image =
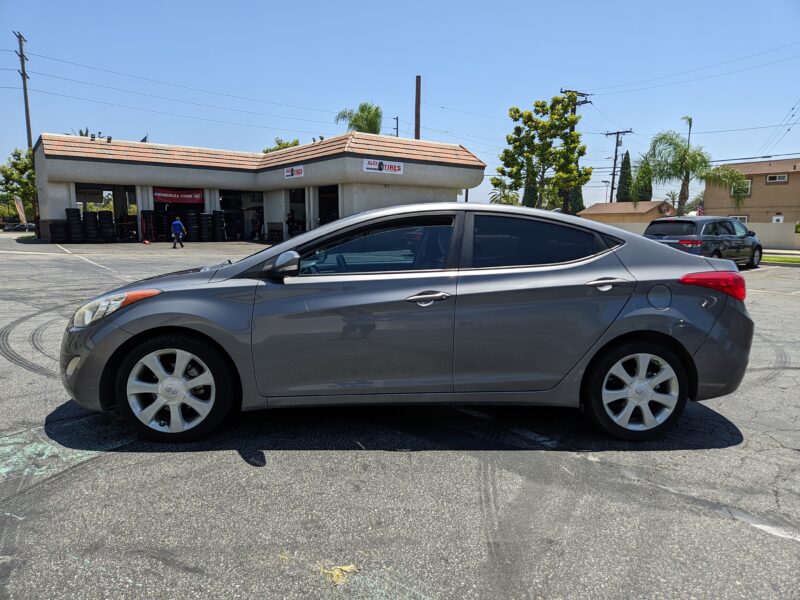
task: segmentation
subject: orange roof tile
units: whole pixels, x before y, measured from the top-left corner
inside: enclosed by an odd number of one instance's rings
[[[108,142],[102,139],[92,140],[88,137],[43,133],[36,145],[41,144],[46,157],[84,160],[113,161],[256,171],[265,170],[341,156],[360,156],[439,164],[482,169],[486,166],[479,158],[461,145],[352,132],[343,135],[265,154],[115,140]]]

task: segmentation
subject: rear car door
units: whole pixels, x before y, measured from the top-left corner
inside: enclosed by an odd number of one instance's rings
[[[257,288],[253,319],[252,345],[258,391],[270,397],[327,396],[378,394],[409,394],[452,391],[452,348],[460,229],[463,216],[455,211],[402,216],[369,222],[298,248],[301,258],[300,275],[279,281],[262,280]]]
[[[458,392],[547,390],[555,386],[615,320],[635,289],[635,281],[611,248],[616,244],[588,229],[540,218],[469,212],[465,226],[462,268],[459,272],[454,343],[454,389]]]

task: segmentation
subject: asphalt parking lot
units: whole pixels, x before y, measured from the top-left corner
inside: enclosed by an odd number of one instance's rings
[[[68,317],[83,300],[112,287],[150,275],[247,255],[260,247],[249,244],[189,244],[181,251],[166,244],[70,246],[31,243],[24,235],[0,235],[0,598],[362,598],[366,599],[743,598],[800,598],[800,269],[769,266],[745,273],[756,331],[749,372],[735,395],[690,405],[676,429],[659,442],[629,443],[611,440],[594,430],[577,411],[534,408],[470,407],[411,407],[292,409],[241,415],[203,443],[168,446],[139,441],[113,415],[87,414],[68,398],[56,374],[59,342]],[[353,564],[360,569],[337,587],[323,570]]]

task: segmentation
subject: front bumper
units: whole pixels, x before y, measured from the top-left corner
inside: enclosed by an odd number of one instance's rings
[[[133,336],[109,322],[83,328],[73,327],[71,320],[62,337],[60,356],[60,370],[62,383],[70,396],[83,408],[93,411],[101,411],[106,407],[113,406],[113,398],[101,398],[101,379],[106,365],[116,349]]]
[[[732,393],[739,387],[747,368],[754,329],[754,324],[747,313],[743,303],[729,298],[707,338],[694,355],[698,378],[698,388],[695,400],[704,400]]]

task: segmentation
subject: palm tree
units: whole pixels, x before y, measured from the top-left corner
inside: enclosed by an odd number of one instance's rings
[[[356,110],[350,109],[343,109],[336,115],[335,122],[338,123],[343,121],[347,122],[347,126],[348,130],[368,133],[379,134],[381,129],[382,119],[382,110],[379,106],[375,105],[370,102],[362,102]]]
[[[659,183],[680,182],[680,191],[678,195],[677,214],[683,216],[689,195],[689,187],[692,180],[698,180],[706,183],[729,186],[733,191],[734,201],[738,207],[743,202],[746,179],[742,174],[727,166],[712,166],[709,154],[699,146],[691,146],[690,141],[677,131],[663,131],[652,138],[647,156],[652,173],[652,182]],[[691,129],[691,117],[683,117],[684,119]]]

